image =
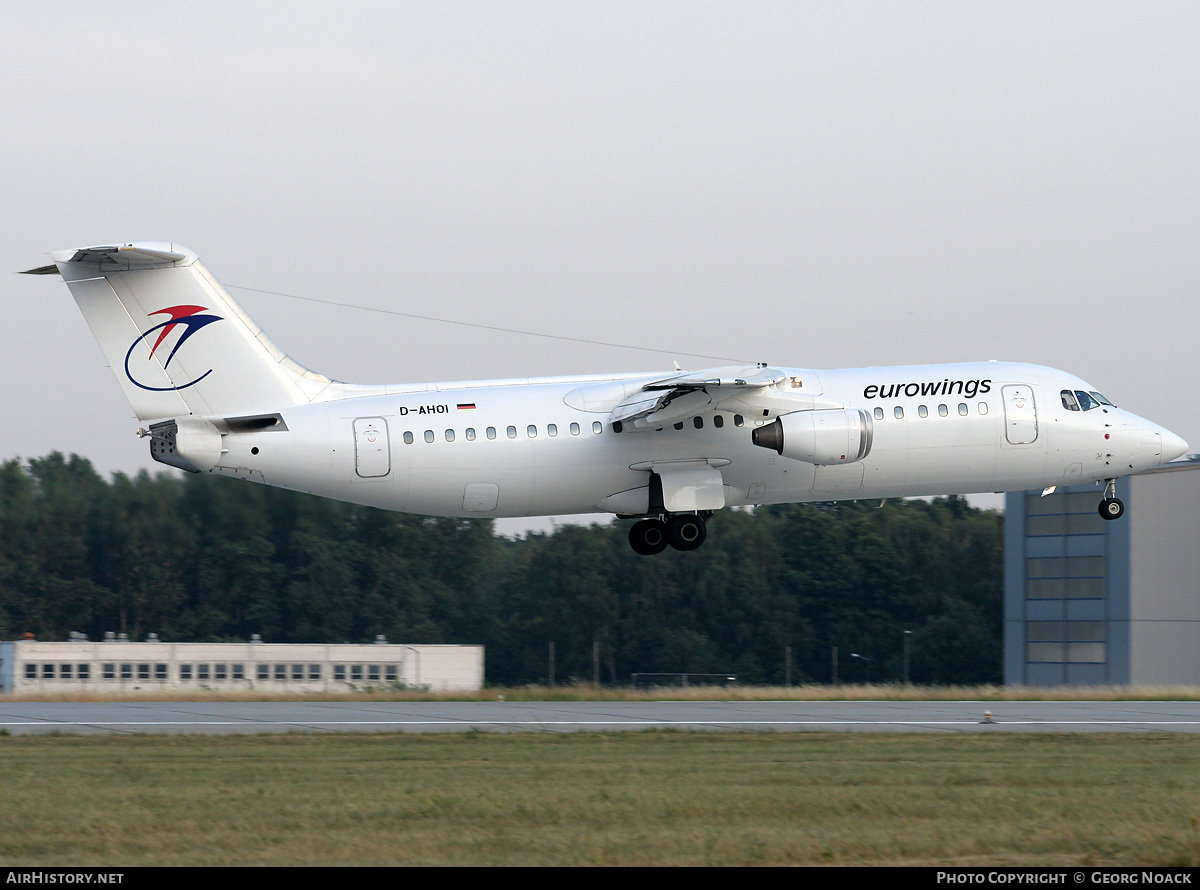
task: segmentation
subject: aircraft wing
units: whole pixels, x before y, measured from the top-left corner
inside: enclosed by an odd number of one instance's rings
[[[829,400],[798,390],[803,385],[779,369],[759,365],[726,367],[683,373],[644,384],[640,390],[627,397],[613,409],[612,418],[631,431],[655,429],[719,408],[744,412],[757,417],[766,417],[799,410],[810,410]]]

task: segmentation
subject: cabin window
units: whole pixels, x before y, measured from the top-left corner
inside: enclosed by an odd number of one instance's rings
[[[1080,411],[1079,403],[1072,391],[1068,390],[1063,390],[1060,395],[1062,403],[1065,409],[1072,411]]]
[[[424,441],[427,443],[433,443],[435,439],[434,434],[432,430],[426,430],[424,433]]]
[[[578,423],[572,422],[570,425],[570,431],[571,435],[576,436],[580,435],[580,427]]]
[[[613,432],[618,434],[623,432],[623,423],[620,421],[615,421],[612,425]]]
[[[683,428],[683,423],[682,421],[674,424],[673,425],[675,430],[682,430]]]
[[[598,421],[594,421],[592,425],[592,430],[594,434],[600,434],[603,429],[603,424]]]
[[[413,444],[414,437],[411,431],[406,431],[403,435],[404,444]]]
[[[944,404],[940,404],[938,407],[938,412],[939,416],[944,417],[948,417],[948,407]]]
[[[697,416],[692,419],[695,429],[702,429],[704,425],[703,417]]]
[[[896,419],[903,419],[904,415],[903,407],[897,405],[894,410],[894,415]]]
[[[880,420],[884,418],[884,412],[882,408],[877,406],[875,407],[873,412],[875,419]]]
[[[474,441],[476,438],[476,431],[472,428],[467,428],[465,431],[465,436],[468,441]]]
[[[713,423],[716,428],[722,428],[724,425],[724,419],[722,415],[718,414],[713,416]]]
[[[486,430],[486,435],[489,440],[494,440],[497,434],[495,427],[488,427]]]
[[[959,403],[958,407],[958,411],[959,415],[964,416],[968,415],[968,406],[964,403]]]
[[[448,442],[453,442],[455,439],[455,431],[451,429],[447,429],[445,432],[445,440]]]
[[[551,437],[557,437],[557,426],[552,423],[547,425],[547,435]]]
[[[928,417],[928,408],[924,405],[920,405],[918,408],[918,413],[921,418],[925,418]]]
[[[527,434],[529,438],[536,438],[537,434],[537,426],[532,424],[527,426]]]
[[[1086,411],[1099,407],[1100,403],[1094,399],[1088,392],[1080,391],[1074,392],[1078,400],[1081,410]]]
[[[517,435],[517,431],[515,426],[509,425],[506,429],[507,436],[511,439],[515,439]]]
[[[734,419],[734,425],[737,427],[744,427],[744,418],[740,415],[735,414]]]
[[[1113,407],[1116,407],[1111,401],[1098,392],[1094,391],[1090,391],[1090,395],[1102,405]]]
[[[988,407],[986,402],[980,402],[978,405],[978,414],[984,415],[988,413]]]

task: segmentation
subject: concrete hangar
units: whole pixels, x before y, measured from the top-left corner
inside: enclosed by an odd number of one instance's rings
[[[1107,522],[1097,514],[1101,488],[1092,484],[1069,487],[1042,498],[1040,491],[1013,492],[1006,495],[1004,598],[1004,675],[1006,685],[1043,686],[1076,685],[1200,685],[1200,541],[1195,520],[1200,499],[1200,455],[1192,455],[1162,467],[1120,480],[1120,495],[1128,507],[1122,519]]]
[[[104,693],[207,691],[289,693],[380,691],[390,688],[425,688],[435,691],[475,691],[483,687],[484,646],[475,645],[390,644],[379,637],[374,644],[294,644],[264,643],[256,638],[246,643],[164,643],[151,636],[146,642],[133,642],[109,634],[103,643],[77,639],[61,642],[20,641],[0,642],[0,692],[67,694],[75,692]]]

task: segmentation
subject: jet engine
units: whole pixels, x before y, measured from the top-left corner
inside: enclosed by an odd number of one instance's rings
[[[868,413],[859,409],[825,409],[795,412],[780,416],[773,423],[753,430],[752,439],[755,445],[774,450],[784,457],[824,466],[855,462],[864,459],[870,452],[873,435],[873,421]]]

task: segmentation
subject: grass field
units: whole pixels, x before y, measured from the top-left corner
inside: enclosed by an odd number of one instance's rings
[[[638,732],[634,733],[385,735],[0,737],[0,865],[844,865],[875,864],[1039,865],[1200,865],[1200,744],[1187,735],[927,735]]]

